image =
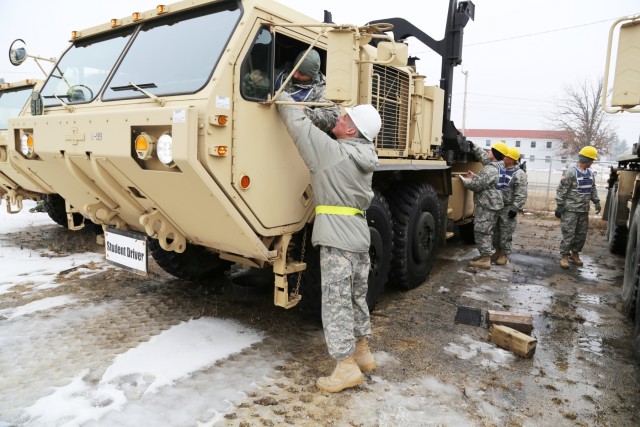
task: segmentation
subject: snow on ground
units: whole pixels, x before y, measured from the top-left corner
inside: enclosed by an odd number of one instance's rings
[[[225,415],[244,403],[251,390],[267,389],[277,382],[287,382],[279,375],[277,367],[285,362],[272,354],[269,345],[261,345],[265,338],[264,334],[234,321],[207,317],[174,323],[160,327],[147,324],[151,335],[148,340],[130,342],[121,348],[107,348],[104,324],[116,322],[116,333],[126,333],[130,321],[141,309],[138,305],[124,301],[89,303],[69,294],[32,300],[37,294],[58,286],[55,292],[65,291],[59,280],[60,273],[88,262],[93,262],[97,268],[82,273],[93,274],[110,268],[100,253],[80,253],[62,257],[48,257],[45,250],[25,250],[11,245],[4,235],[41,227],[59,227],[44,214],[28,213],[32,203],[26,202],[21,214],[9,215],[0,205],[0,302],[17,292],[29,297],[30,303],[0,309],[0,370],[5,378],[0,378],[0,427],[17,425],[36,426],[127,426],[154,425],[181,426],[213,426],[225,423]],[[428,420],[429,425],[470,425],[467,408],[460,407],[461,391],[457,385],[444,383],[432,377],[393,383],[375,375],[346,404],[351,416],[367,425],[423,425]],[[493,369],[508,362],[508,355],[492,346],[463,336],[460,344],[452,343],[443,350],[469,362]],[[379,352],[375,355],[380,367],[397,362],[391,355]],[[499,423],[505,412],[498,408],[487,408],[488,418]],[[256,407],[254,411],[269,419],[269,408]]]

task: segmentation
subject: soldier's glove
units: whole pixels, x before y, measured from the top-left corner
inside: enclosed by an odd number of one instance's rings
[[[601,209],[601,207],[600,202],[595,202],[595,213],[598,214],[600,213]]]
[[[555,211],[555,215],[557,218],[561,218],[563,210],[563,208],[561,207],[557,207]]]
[[[517,214],[518,213],[514,210],[510,210],[508,213],[508,217],[512,219],[515,218],[516,218]]]

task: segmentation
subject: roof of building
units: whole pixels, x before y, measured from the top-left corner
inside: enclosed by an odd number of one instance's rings
[[[497,129],[466,129],[464,133],[467,138],[480,137],[505,138],[541,139],[560,139],[567,138],[568,132],[564,131],[546,130]]]

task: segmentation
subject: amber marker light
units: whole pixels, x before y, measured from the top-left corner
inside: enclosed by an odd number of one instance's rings
[[[34,146],[34,140],[32,134],[26,133],[21,136],[20,141],[20,146],[22,154],[29,159],[35,155]]]
[[[157,5],[156,10],[158,15],[159,14],[160,14],[168,12],[168,7],[165,5]]]
[[[132,15],[132,17],[133,21],[137,21],[141,19],[141,16],[139,12],[134,12]]]
[[[245,190],[249,188],[251,181],[248,175],[242,175],[240,180],[240,184],[241,188]]]
[[[120,20],[116,19],[111,19],[111,27],[114,28],[121,25],[121,24]]]
[[[74,39],[75,39],[79,37],[79,32],[77,31],[72,31],[71,36],[72,41]]]
[[[224,126],[226,125],[228,121],[228,117],[225,115],[220,115],[218,116],[217,117],[217,121],[220,126]]]
[[[218,146],[217,148],[216,146],[216,151],[219,156],[226,156],[228,152],[228,147],[226,146]]]
[[[143,132],[135,139],[135,147],[136,153],[139,159],[144,160],[148,160],[152,156],[156,143],[154,139],[149,135]]]

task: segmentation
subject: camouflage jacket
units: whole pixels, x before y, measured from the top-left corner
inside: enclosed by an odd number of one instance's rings
[[[317,78],[308,83],[295,83],[292,78],[286,85],[284,90],[290,94],[293,99],[297,101],[314,102],[330,102],[325,99],[326,83],[324,75],[319,73]],[[339,106],[335,105],[334,106],[324,107],[305,106],[305,113],[317,127],[326,133],[328,133],[335,127],[337,119],[340,114]],[[280,89],[278,82],[284,82],[288,76],[288,71],[283,71],[276,77],[276,90]],[[304,93],[304,99],[300,99],[295,95],[299,93]]]
[[[576,167],[572,166],[567,168],[564,172],[556,191],[556,206],[564,211],[577,212],[588,212],[590,207],[590,202],[596,203],[600,203],[595,183],[595,175],[594,177],[590,193],[582,194],[577,191],[578,185]]]
[[[513,167],[515,168],[507,169],[507,174],[512,172],[510,181],[508,183],[507,190],[501,191],[505,208],[509,207],[510,209],[517,212],[523,209],[527,199],[527,188],[528,184],[527,175],[524,171],[517,166]]]
[[[477,205],[489,210],[498,210],[502,209],[504,205],[501,193],[500,191],[496,189],[499,173],[499,167],[494,163],[489,163],[477,174],[470,180],[463,181],[465,188],[474,191],[474,203]]]

